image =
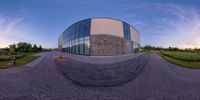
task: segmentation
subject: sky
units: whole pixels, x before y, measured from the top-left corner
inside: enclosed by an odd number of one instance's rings
[[[0,0],[0,48],[8,46],[10,44],[20,42],[28,42],[32,44],[37,44],[47,48],[57,48],[58,37],[64,30],[72,24],[78,21],[89,18],[96,17],[106,17],[118,19],[126,22],[133,26],[138,30],[140,34],[141,46],[150,45],[154,46],[167,47],[192,48],[196,47],[200,48],[200,0]]]

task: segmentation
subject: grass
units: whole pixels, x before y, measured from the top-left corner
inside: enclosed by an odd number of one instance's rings
[[[174,64],[179,65],[183,67],[187,68],[200,69],[200,62],[189,62],[176,59],[166,56],[163,56],[165,59]]]
[[[139,52],[148,53],[159,53],[161,51],[157,50],[144,50]]]
[[[161,51],[160,55],[165,59],[174,64],[179,65],[186,68],[200,69],[200,61],[198,60],[199,54],[186,52],[182,52],[166,51]]]
[[[26,64],[38,58],[39,56],[34,55],[36,54],[30,53],[28,54],[26,54],[26,55],[22,57],[17,59],[16,61],[16,65],[14,66],[18,66],[21,65]],[[12,62],[13,61],[9,60],[7,61],[0,61],[0,68],[6,68],[13,67]]]
[[[0,56],[0,61],[7,61],[11,60],[11,56],[4,55],[6,56]],[[17,58],[15,59],[18,59],[22,58],[29,54],[30,53],[24,53],[22,54],[13,55]]]
[[[7,61],[11,59],[11,57],[9,56],[0,56],[0,61]]]
[[[2,68],[6,68],[10,66],[11,66],[11,61],[0,61],[0,69]]]
[[[187,52],[173,51],[161,51],[160,53],[163,55],[177,59],[185,61],[195,62],[200,61],[200,54],[196,53]]]

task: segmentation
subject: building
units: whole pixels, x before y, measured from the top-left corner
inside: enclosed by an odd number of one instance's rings
[[[58,47],[62,52],[66,52],[72,54],[82,55],[99,56],[109,56],[122,55],[135,53],[139,52],[140,45],[139,32],[132,26],[122,21],[110,18],[93,18],[89,19],[86,19],[75,23],[65,30],[59,37]]]

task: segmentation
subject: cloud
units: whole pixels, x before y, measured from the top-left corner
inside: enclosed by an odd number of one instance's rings
[[[182,38],[178,41],[180,43],[176,45],[183,48],[191,47],[189,48],[200,47],[200,15],[199,11],[193,8],[187,8],[187,9],[183,7],[179,7],[178,9],[177,7],[178,11],[171,11],[178,16],[180,20],[177,21],[177,25],[176,26],[174,25],[171,27],[175,27],[175,28],[179,34]]]
[[[18,27],[18,26],[22,19],[20,18],[12,20],[7,19],[3,18],[1,18],[2,20],[0,24],[1,24],[2,28],[0,31],[1,34],[9,34],[9,31],[10,33],[13,29],[14,31],[14,28]]]
[[[141,33],[142,41],[145,44],[150,44],[158,46],[166,46],[164,47],[171,46],[176,46],[181,48],[192,47],[200,47],[200,14],[199,10],[192,7],[183,5],[167,4],[157,4],[137,3],[134,3],[130,4],[121,4],[117,6],[112,8],[115,14],[116,13],[121,13],[121,15],[123,15],[124,20],[130,23],[133,23],[139,31]]]
[[[24,25],[22,24],[21,23],[23,19],[21,18],[9,18],[4,16],[0,16],[0,48],[8,46],[9,44],[21,41],[26,41],[26,39],[25,39],[21,36],[20,36],[19,32],[20,34],[20,27]]]

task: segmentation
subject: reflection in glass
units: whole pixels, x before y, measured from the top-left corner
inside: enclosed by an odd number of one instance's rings
[[[62,33],[64,34],[60,36],[59,41],[59,46],[64,49],[61,50],[68,53],[76,54],[87,55],[89,55],[90,42],[89,38],[90,34],[90,27],[91,19],[86,19],[88,20],[84,20],[79,22],[72,25]]]

